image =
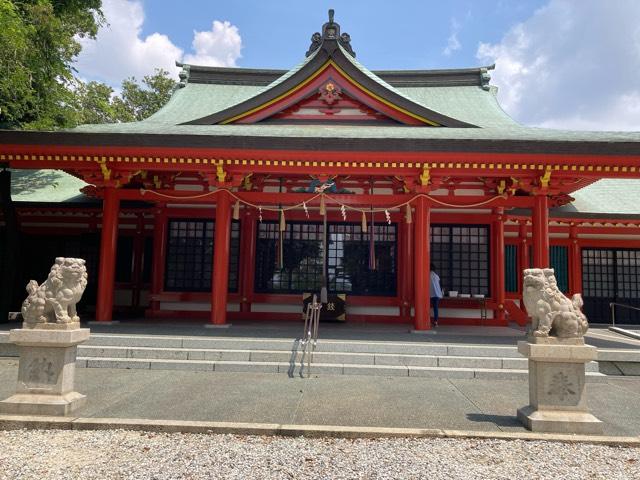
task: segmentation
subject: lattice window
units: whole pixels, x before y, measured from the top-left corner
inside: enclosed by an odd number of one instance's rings
[[[585,305],[584,309],[590,321],[596,323],[608,323],[612,321],[610,303],[620,303],[624,306],[615,306],[615,323],[640,325],[640,316],[636,310],[625,306],[636,307],[640,307],[640,250],[622,249],[582,249],[583,293]]]
[[[616,250],[617,299],[636,299],[640,298],[640,250]]]
[[[165,273],[165,291],[211,292],[212,265],[214,246],[214,231],[215,225],[213,220],[189,219],[169,220],[166,264]],[[232,222],[231,230],[229,266],[229,291],[233,292],[238,290],[239,240],[239,222]]]
[[[582,264],[583,272],[582,276],[583,282],[583,293],[585,297],[598,298],[613,298],[615,295],[615,253],[613,250],[599,249],[582,249]]]
[[[446,291],[454,290],[464,294],[480,294],[489,295],[489,227],[484,225],[473,226],[467,225],[443,225],[433,224],[430,229],[431,239],[431,261],[434,265],[436,273],[440,276],[442,288]]]
[[[392,296],[396,295],[397,262],[396,241],[396,225],[375,225],[374,246],[375,250],[376,270],[369,270],[370,239],[368,233],[362,233],[360,224],[330,223],[328,228],[327,263],[328,289],[331,293],[347,293],[353,295]],[[283,234],[283,268],[279,270],[278,253],[279,224],[275,222],[263,222],[259,224],[256,251],[255,278],[255,291],[262,293],[299,293],[319,291],[322,286],[322,274],[323,264],[322,253],[323,225],[318,223],[287,222],[286,230]]]
[[[371,248],[370,237],[371,226],[368,233],[363,233],[360,224],[329,224],[328,265],[329,290],[338,293],[347,293],[353,295],[396,296],[397,274],[397,228],[396,224],[387,224],[375,225],[374,229],[375,269],[371,270],[369,265]]]
[[[263,293],[302,293],[320,290],[322,280],[322,224],[287,222],[286,230],[282,233],[283,241],[282,251],[283,255],[282,269],[279,268],[279,247],[278,242],[280,237],[279,226],[278,222],[261,222],[258,226],[256,249],[255,272],[255,291]]]

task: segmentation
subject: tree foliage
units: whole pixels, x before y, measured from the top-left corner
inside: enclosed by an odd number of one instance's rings
[[[0,128],[43,129],[69,128],[86,123],[108,123],[134,121],[148,117],[168,101],[176,83],[165,70],[156,70],[154,74],[143,77],[141,85],[133,76],[123,81],[120,94],[116,95],[113,88],[103,83],[92,81],[86,83],[74,78],[72,63],[82,48],[77,38],[87,37],[95,38],[99,27],[104,21],[101,10],[102,0],[0,0]]]
[[[154,74],[144,77],[141,84],[133,77],[127,79],[122,82],[121,92],[118,96],[111,87],[105,84],[93,81],[86,83],[78,81],[74,92],[76,105],[75,112],[74,124],[112,123],[136,121],[146,118],[162,107],[169,99],[176,85],[175,81],[169,77],[169,72],[161,69],[156,69]]]
[[[19,128],[38,129],[66,127],[73,124],[74,92],[68,87],[73,80],[72,63],[82,48],[77,39],[87,36],[94,38],[103,19],[101,11],[101,0],[0,0],[0,125],[4,128]]]
[[[122,92],[120,100],[122,110],[131,116],[131,120],[141,120],[149,116],[158,110],[167,103],[176,85],[176,81],[169,77],[169,72],[161,69],[156,69],[154,75],[145,76],[142,81],[143,86],[139,85],[134,77],[129,78],[123,81],[122,86]]]

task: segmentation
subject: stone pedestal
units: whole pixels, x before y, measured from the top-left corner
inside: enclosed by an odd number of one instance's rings
[[[596,359],[597,351],[595,347],[585,345],[583,338],[529,337],[527,341],[518,342],[518,351],[529,359],[529,393],[530,405],[518,409],[517,418],[530,430],[537,432],[592,434],[602,433],[603,423],[588,412],[585,400],[585,364]]]
[[[87,397],[73,390],[74,385],[77,345],[87,340],[90,334],[90,329],[80,328],[79,322],[71,324],[42,324],[32,329],[27,328],[10,330],[9,341],[18,345],[20,353],[18,379],[16,393],[10,397],[0,402],[0,412],[10,414],[43,415],[66,415],[84,405]]]

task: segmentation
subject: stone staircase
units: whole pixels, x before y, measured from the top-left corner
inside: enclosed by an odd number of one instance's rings
[[[88,343],[79,347],[78,366],[89,368],[123,368],[275,373],[300,375],[302,357],[301,346],[294,339],[203,337],[180,337],[105,335],[95,334]],[[466,378],[521,379],[527,377],[527,360],[518,353],[515,346],[488,346],[449,344],[319,340],[313,359],[311,375],[353,375],[408,376],[446,378]],[[595,362],[586,366],[590,377],[599,377],[598,366]]]
[[[296,339],[221,337],[199,337],[99,334],[93,334],[88,342],[78,347],[77,366],[81,368],[108,368],[270,373],[301,375],[302,348]],[[518,353],[515,346],[501,346],[412,342],[391,342],[324,340],[320,339],[317,344],[311,368],[311,375],[365,375],[473,379],[527,379],[527,360]],[[8,343],[8,334],[1,332],[0,337],[0,356],[13,356],[17,354],[14,346]],[[596,381],[605,377],[599,372],[596,361],[586,365],[588,381]],[[302,372],[307,375],[306,360]]]

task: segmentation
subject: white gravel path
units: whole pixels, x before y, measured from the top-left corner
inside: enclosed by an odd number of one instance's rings
[[[57,431],[18,430],[0,432],[0,479],[186,479],[209,478],[252,479],[546,479],[640,479],[640,449],[546,442],[493,440],[423,439],[321,439],[225,435],[169,434],[123,431]]]

